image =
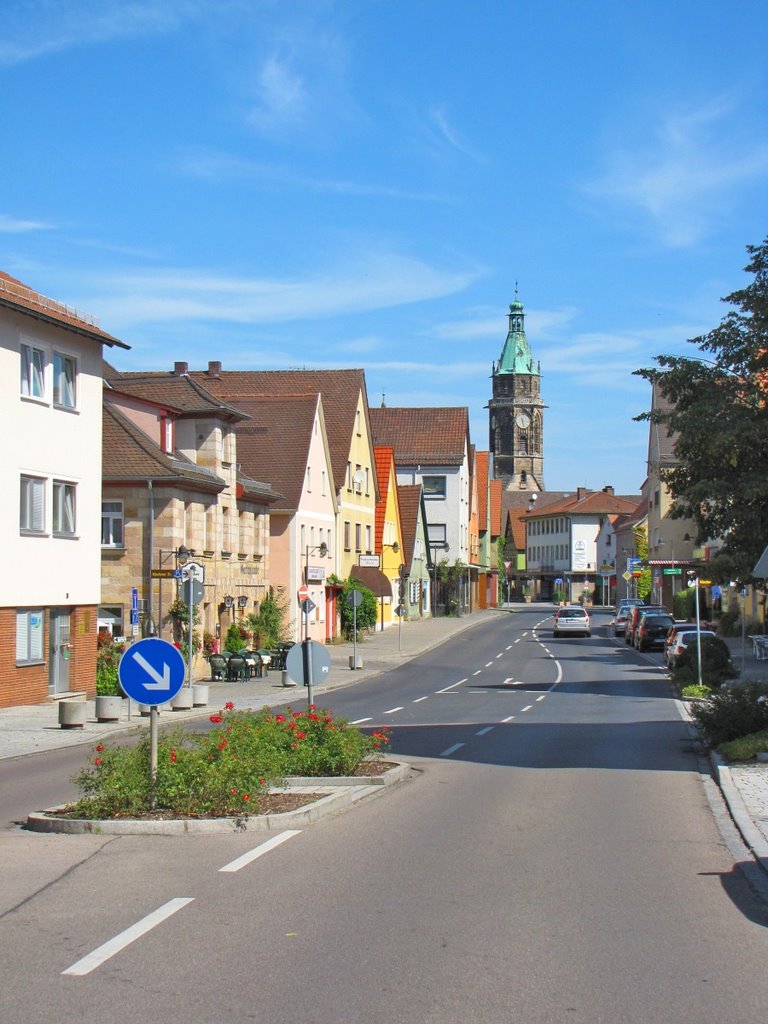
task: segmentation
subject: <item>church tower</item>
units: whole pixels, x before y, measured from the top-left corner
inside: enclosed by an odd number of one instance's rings
[[[509,329],[501,356],[492,368],[492,397],[489,403],[489,446],[494,458],[494,477],[504,479],[506,491],[526,490],[535,491],[544,490],[543,467],[543,412],[546,407],[540,395],[540,364],[535,364],[525,333],[523,305],[519,300],[516,286],[514,302],[509,306]]]

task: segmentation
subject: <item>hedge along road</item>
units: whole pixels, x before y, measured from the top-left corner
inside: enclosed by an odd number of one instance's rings
[[[282,841],[235,873],[220,869],[257,846],[253,836],[176,840],[122,839],[86,848],[80,865],[1,920],[2,940],[14,957],[0,968],[5,996],[19,1021],[47,1020],[83,1009],[95,998],[108,1000],[110,1019],[119,1022],[180,1013],[192,1021],[224,1020],[521,1021],[583,1020],[752,1022],[766,1019],[765,910],[741,878],[715,824],[690,740],[662,674],[638,657],[625,657],[605,638],[551,640],[549,632],[530,629],[542,613],[532,610],[440,648],[395,673],[331,695],[333,711],[394,729],[394,748],[423,770],[418,781]],[[60,973],[157,912],[160,922],[83,977]]]

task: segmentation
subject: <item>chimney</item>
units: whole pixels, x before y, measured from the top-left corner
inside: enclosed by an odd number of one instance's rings
[[[581,500],[585,498],[589,492],[589,489],[586,487],[577,487],[577,500]]]
[[[177,361],[174,364],[174,368],[173,372],[175,376],[180,376],[187,375],[189,367],[187,362]]]
[[[208,376],[212,378],[219,379],[221,375],[222,365],[222,361],[208,361]]]
[[[614,487],[611,485],[607,485],[603,488],[603,492],[609,495],[613,496],[614,494]]]

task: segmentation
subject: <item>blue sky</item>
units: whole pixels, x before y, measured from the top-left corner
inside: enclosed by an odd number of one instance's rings
[[[133,346],[114,360],[120,369],[168,369],[179,359],[198,369],[219,358],[226,368],[364,367],[371,404],[469,406],[473,442],[487,449],[491,362],[501,355],[516,281],[525,307],[528,340],[541,365],[545,418],[545,483],[550,490],[613,484],[620,493],[638,492],[645,474],[646,428],[631,419],[649,406],[648,386],[630,373],[660,353],[691,350],[685,340],[715,326],[728,309],[719,299],[745,282],[746,247],[768,235],[768,8],[763,0],[649,2],[510,0],[4,0],[0,59],[4,151],[0,169],[0,267],[46,294],[96,315],[102,327]]]

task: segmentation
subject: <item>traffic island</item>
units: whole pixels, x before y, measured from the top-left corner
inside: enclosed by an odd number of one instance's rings
[[[384,762],[373,762],[379,774],[336,777],[293,777],[285,780],[285,785],[270,790],[270,795],[295,799],[274,801],[278,805],[286,802],[298,805],[289,810],[273,813],[237,815],[219,818],[190,817],[180,818],[165,818],[158,814],[135,819],[123,818],[94,820],[67,817],[67,806],[62,806],[31,813],[24,827],[29,831],[41,833],[119,835],[163,835],[218,834],[267,831],[306,826],[319,819],[345,810],[363,800],[381,795],[393,786],[413,778],[416,773],[408,763],[389,758]]]

